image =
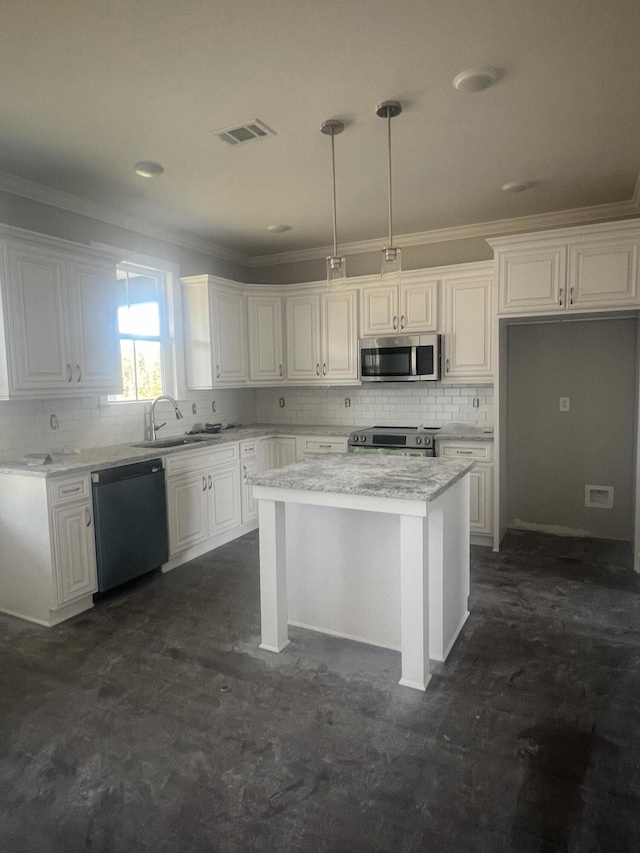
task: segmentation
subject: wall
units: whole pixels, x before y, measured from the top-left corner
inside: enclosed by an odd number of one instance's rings
[[[510,526],[528,525],[557,526],[595,537],[630,540],[632,536],[633,503],[632,498],[634,413],[636,378],[636,319],[591,321],[540,323],[508,326],[507,385],[507,521]],[[585,507],[584,489],[587,485],[614,486],[614,510]],[[559,412],[560,396],[570,396],[570,412]]]
[[[112,404],[102,407],[96,397],[38,401],[0,401],[0,462],[6,462],[21,458],[26,452],[70,452],[86,448],[136,442],[145,438],[145,416],[149,408],[147,404]],[[177,420],[170,405],[163,403],[157,406],[157,424],[166,421],[161,436],[183,434],[194,422],[254,423],[256,419],[254,390],[217,390],[213,392],[191,392],[188,400],[178,400],[184,419]],[[59,425],[57,431],[50,427],[50,414],[56,414]],[[197,414],[193,416],[191,406],[194,401],[197,406]],[[216,399],[216,414],[212,413],[211,402]]]
[[[461,240],[449,241],[402,248],[402,265],[404,270],[421,269],[463,263],[489,260],[493,259],[493,252],[484,238],[472,238]],[[251,283],[284,284],[324,280],[326,276],[326,267],[324,258],[307,261],[259,267],[246,270],[248,276],[245,280]],[[379,274],[380,270],[380,251],[348,255],[346,259],[347,277]]]
[[[472,423],[484,426],[493,424],[493,386],[453,386],[437,383],[375,383],[375,385],[360,387],[311,388],[307,387],[263,389],[256,390],[257,421],[264,423],[322,424],[351,426],[398,425],[416,426],[424,424],[435,425],[456,422]],[[479,398],[479,408],[473,408],[473,397]],[[281,396],[285,398],[285,408],[278,407]],[[351,407],[345,408],[345,398],[350,398]]]

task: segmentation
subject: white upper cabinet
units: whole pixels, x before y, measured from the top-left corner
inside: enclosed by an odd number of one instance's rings
[[[230,387],[244,385],[248,378],[247,326],[245,298],[242,290],[207,275],[182,279],[183,315],[185,350],[185,366],[187,389],[202,390],[226,386]]]
[[[638,248],[640,244],[640,225],[637,220],[624,222],[559,230],[488,241],[496,253],[499,288],[499,313],[525,316],[569,311],[575,312],[640,306],[640,292],[638,282]]]
[[[440,279],[425,275],[425,271],[410,271],[403,274],[403,282],[397,287],[383,287],[378,284],[364,285],[362,290],[363,300],[363,309],[361,337],[391,334],[404,331],[408,333],[437,331],[438,319],[438,298]]]
[[[348,290],[342,293],[330,293],[306,292],[286,297],[287,378],[292,381],[332,384],[358,380],[357,347],[357,291]]]
[[[111,259],[97,253],[68,250],[33,241],[12,239],[3,242],[2,293],[4,348],[5,360],[0,357],[0,396],[44,397],[51,394],[74,395],[93,392],[114,393],[121,391],[122,381],[117,323],[116,263]]]
[[[443,326],[444,336],[444,349],[442,369],[442,382],[490,382],[493,378],[492,351],[492,302],[494,281],[492,264],[483,263],[460,266],[455,274],[445,276],[443,280],[444,294]]]
[[[278,296],[268,296],[249,294],[247,298],[249,356],[249,379],[254,383],[260,382],[271,383],[281,382],[284,377],[284,355],[282,309],[282,298]]]

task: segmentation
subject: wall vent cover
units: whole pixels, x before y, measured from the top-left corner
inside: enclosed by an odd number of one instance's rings
[[[614,488],[609,486],[589,485],[585,485],[585,506],[589,507],[605,509],[613,509],[614,503]]]
[[[252,121],[214,132],[217,137],[228,145],[236,145],[276,135],[271,129],[258,119]]]

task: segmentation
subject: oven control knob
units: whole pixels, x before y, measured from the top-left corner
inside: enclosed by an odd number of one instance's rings
[[[355,434],[352,438],[352,440],[355,444],[356,443],[359,441],[359,437],[356,435]]]
[[[422,443],[422,439],[420,436],[416,436],[415,441],[417,445],[420,445]]]
[[[360,441],[362,442],[366,442],[366,437],[365,435],[361,435],[360,437]]]

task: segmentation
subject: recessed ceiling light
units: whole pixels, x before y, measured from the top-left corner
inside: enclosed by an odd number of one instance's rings
[[[272,233],[282,233],[291,230],[291,226],[283,224],[275,224],[267,226],[267,230]]]
[[[534,182],[530,181],[514,181],[506,183],[501,187],[502,191],[512,193],[517,193],[522,192],[529,189],[534,186]]]
[[[142,177],[148,178],[152,178],[160,176],[165,171],[163,166],[158,163],[151,161],[141,161],[136,163],[134,167],[136,174]]]
[[[453,81],[454,87],[459,91],[466,93],[477,93],[486,89],[495,83],[498,78],[498,71],[494,69],[483,69],[479,70],[469,70],[462,72],[455,77]]]

